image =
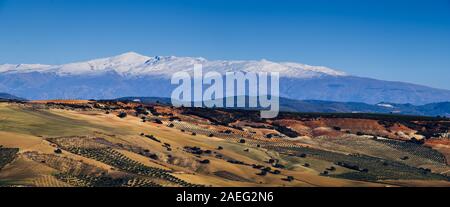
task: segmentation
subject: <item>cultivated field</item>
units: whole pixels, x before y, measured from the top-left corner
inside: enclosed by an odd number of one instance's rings
[[[176,108],[157,104],[143,105],[138,103],[104,102],[77,100],[54,100],[22,103],[0,103],[0,186],[85,187],[101,186],[110,187],[131,187],[184,186],[191,187],[214,186],[286,186],[316,187],[321,186],[450,186],[449,143],[448,139],[438,136],[449,132],[450,120],[430,118],[343,114],[281,114],[277,120],[260,120],[253,111]]]

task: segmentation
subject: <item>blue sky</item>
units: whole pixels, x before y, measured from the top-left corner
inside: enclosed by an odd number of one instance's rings
[[[199,1],[179,0],[142,1],[132,0],[124,1],[104,0],[43,0],[37,1],[15,0],[0,0],[0,63],[38,63],[57,64],[115,55],[129,51],[133,51],[147,55],[201,56],[210,59],[266,59],[276,61],[292,61],[315,65],[322,65],[341,70],[354,75],[416,83],[450,90],[450,0],[417,1],[389,0],[313,0],[302,1],[234,0]]]

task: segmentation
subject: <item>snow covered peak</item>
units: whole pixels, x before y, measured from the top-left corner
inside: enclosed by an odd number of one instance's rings
[[[344,76],[345,73],[321,66],[313,66],[297,63],[280,63],[269,61],[265,59],[258,61],[230,61],[218,60],[210,61],[201,57],[189,57],[159,56],[149,57],[133,52],[128,52],[116,56],[91,60],[89,61],[72,63],[61,65],[48,65],[32,64],[10,65],[0,65],[0,73],[6,72],[11,73],[44,72],[52,72],[61,75],[97,75],[106,72],[115,72],[124,76],[140,76],[147,75],[171,77],[175,72],[182,71],[192,72],[194,64],[202,64],[204,72],[215,71],[222,73],[235,71],[250,72],[279,72],[281,77],[304,78],[310,78],[324,75],[339,76]]]
[[[126,52],[128,53],[124,53],[110,58],[108,58],[114,61],[129,62],[141,62],[149,59],[150,57],[145,56],[137,53],[135,52]]]
[[[144,64],[151,57],[144,56],[134,52],[128,52],[123,54],[107,58],[96,59],[84,62],[70,63],[71,64],[60,65],[52,67],[52,71],[62,75],[80,75],[87,74],[89,75],[101,73],[109,71],[114,71],[120,74],[124,74],[135,68],[140,66]]]

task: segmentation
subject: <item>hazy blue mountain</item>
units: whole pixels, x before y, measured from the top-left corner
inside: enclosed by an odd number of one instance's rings
[[[6,93],[1,93],[0,91],[0,100],[20,100],[18,101],[22,100],[26,100],[24,99],[19,97]]]
[[[281,107],[280,108],[285,111],[308,112],[323,112],[364,113],[381,113],[414,115],[429,116],[445,116],[450,117],[450,102],[444,102],[427,104],[423,105],[401,104],[386,103],[370,104],[354,102],[340,102],[322,101],[308,100],[302,101],[287,99],[281,99],[280,103]]]
[[[337,102],[329,101],[307,100],[296,100],[285,98],[280,98],[280,111],[297,112],[307,112],[330,113],[372,113],[395,114],[415,115],[426,116],[443,116],[450,117],[450,102],[433,103],[424,105],[400,104],[386,103],[370,104],[355,102]],[[144,103],[161,103],[170,105],[172,99],[161,97],[123,97],[114,100],[127,101],[134,101]],[[248,109],[259,110],[259,108],[246,108]]]

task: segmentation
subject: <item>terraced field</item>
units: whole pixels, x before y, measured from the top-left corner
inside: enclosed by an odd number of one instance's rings
[[[101,162],[116,168],[121,171],[133,174],[151,177],[164,180],[179,186],[190,187],[194,187],[195,185],[184,181],[176,177],[172,176],[168,170],[152,167],[150,167],[138,162],[111,148],[112,144],[102,139],[97,139],[93,140],[85,137],[83,138],[75,137],[70,137],[66,138],[59,138],[47,139],[56,144],[63,149],[75,154]],[[97,184],[102,183],[106,186],[116,183],[117,185],[124,186],[129,182],[132,183],[145,185],[146,182],[150,186],[156,186],[157,184],[149,181],[132,178],[111,179],[110,177],[100,176],[101,177],[91,176],[73,176],[73,172],[68,174],[62,174],[57,177],[67,181],[87,181],[86,186],[96,185]],[[79,173],[75,173],[75,175],[79,175]]]
[[[332,152],[304,147],[287,148],[281,147],[267,147],[282,153],[288,153],[295,156],[310,156],[321,160],[325,160],[335,164],[349,169],[353,171],[345,173],[331,176],[335,177],[356,180],[371,181],[394,180],[400,179],[421,180],[443,180],[450,181],[450,177],[444,175],[432,173],[426,170],[413,167],[399,162],[372,157],[365,155],[359,155],[357,154],[349,155]]]
[[[161,185],[155,183],[150,180],[146,179],[132,178],[133,177],[127,178],[128,177],[122,178],[114,178],[107,176],[98,176],[80,175],[76,176],[71,174],[63,173],[54,175],[57,179],[69,184],[73,186],[86,187],[161,187]]]
[[[422,145],[414,143],[402,141],[393,140],[385,139],[378,139],[376,140],[396,149],[421,157],[434,161],[439,163],[446,164],[447,162],[446,158],[442,154],[435,150],[430,147],[426,147]]]
[[[383,139],[373,139],[373,138],[350,135],[351,136],[343,136],[337,139],[328,137],[318,137],[314,139],[302,139],[298,142],[311,146],[317,146],[317,148],[327,151],[338,152],[348,154],[362,154],[383,159],[397,161],[418,168],[429,168],[436,172],[441,173],[449,171],[450,167],[446,165],[445,157],[440,153],[430,148],[417,144],[409,142]],[[387,143],[397,143],[398,145],[393,146]]]

